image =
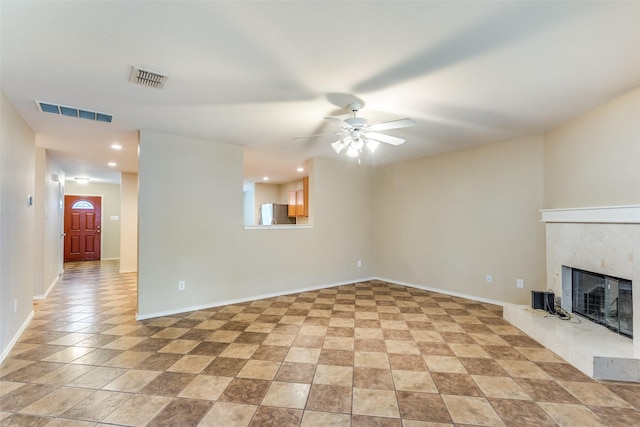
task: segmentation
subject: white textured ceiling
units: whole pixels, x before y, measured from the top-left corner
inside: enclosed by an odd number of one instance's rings
[[[329,145],[337,139],[333,135],[297,140],[292,137],[336,131],[323,117],[329,115],[346,117],[348,99],[362,99],[365,105],[360,114],[372,123],[406,117],[416,119],[417,127],[387,131],[408,141],[397,147],[384,145],[363,161],[382,164],[543,132],[640,86],[640,1],[578,2],[323,1],[195,2],[169,1],[0,1],[1,24],[1,87],[37,136],[36,145],[50,149],[68,176],[89,175],[102,180],[118,180],[105,162],[115,160],[120,171],[137,171],[137,131],[142,129],[201,138],[245,146],[245,179],[258,180],[266,174],[279,183],[296,177],[295,167],[314,156],[337,157]],[[113,114],[111,125],[52,115],[37,111],[34,99]],[[163,91],[128,83],[131,66],[146,68],[170,76]],[[119,154],[108,148],[116,140],[126,146]]]

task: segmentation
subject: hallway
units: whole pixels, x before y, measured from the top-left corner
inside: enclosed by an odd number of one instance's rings
[[[0,369],[0,426],[102,426],[113,425],[154,426],[380,426],[413,427],[468,425],[555,426],[640,425],[640,385],[593,381],[501,319],[501,307],[378,281],[365,282],[136,322],[136,274],[119,274],[117,261],[66,263],[65,273],[48,298],[35,302],[35,317]]]

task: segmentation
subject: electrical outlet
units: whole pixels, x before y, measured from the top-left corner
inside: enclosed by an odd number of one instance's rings
[[[13,309],[14,313],[18,312],[17,311],[18,303],[17,297],[15,300],[14,298]]]
[[[362,267],[362,262],[363,261],[359,260],[357,262],[357,267],[360,268]]]
[[[491,283],[492,281],[492,276],[491,274],[487,274],[486,277],[486,281],[487,283]]]
[[[523,279],[517,279],[516,283],[518,288],[524,288],[524,283]]]
[[[183,280],[182,280],[178,282],[178,290],[180,291],[184,291],[186,287],[186,282]]]

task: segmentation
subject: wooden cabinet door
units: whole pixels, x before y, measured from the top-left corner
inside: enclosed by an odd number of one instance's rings
[[[288,216],[293,217],[293,216],[298,217],[308,217],[308,206],[309,194],[308,177],[303,177],[303,188],[299,190],[293,191],[289,191],[288,206]]]
[[[302,190],[298,190],[294,193],[296,193],[296,207],[295,205],[296,216],[304,216],[304,211],[305,207],[304,202],[304,191]]]
[[[288,217],[292,217],[296,216],[296,191],[289,191],[288,206]]]
[[[303,199],[302,203],[303,205],[303,209],[302,216],[308,217],[309,213],[309,178],[304,176],[303,181]]]

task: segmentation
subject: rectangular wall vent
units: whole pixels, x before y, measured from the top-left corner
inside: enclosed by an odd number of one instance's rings
[[[131,71],[129,81],[135,84],[160,89],[162,89],[164,86],[168,77],[155,72],[138,68],[134,66]]]
[[[64,106],[48,102],[36,101],[35,102],[38,109],[43,112],[67,116],[70,117],[82,118],[102,122],[111,123],[113,116],[109,114],[96,112],[75,107]]]

